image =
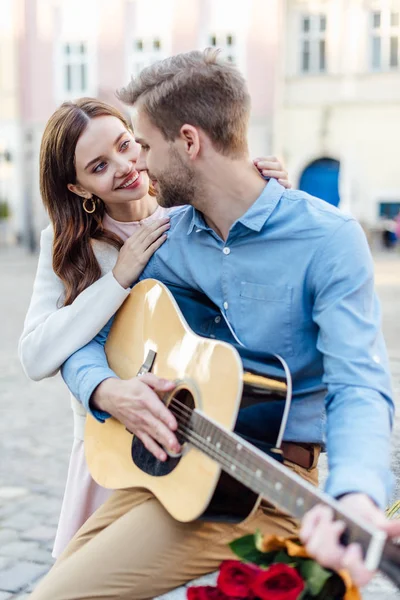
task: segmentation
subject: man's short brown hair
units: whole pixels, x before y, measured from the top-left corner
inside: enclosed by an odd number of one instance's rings
[[[194,51],[176,55],[155,63],[141,71],[137,78],[133,78],[128,86],[119,91],[118,97],[126,104],[132,105],[139,101],[139,106],[145,110],[151,120],[161,131],[167,140],[172,141],[178,137],[180,129],[185,123],[201,128],[210,138],[216,150],[228,156],[238,157],[247,154],[247,128],[250,109],[250,98],[244,78],[236,67],[220,59],[218,50],[208,49],[204,51]]]

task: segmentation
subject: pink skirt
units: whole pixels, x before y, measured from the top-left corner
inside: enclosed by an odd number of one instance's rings
[[[58,526],[53,551],[53,557],[58,558],[73,537],[91,515],[109,498],[113,491],[102,487],[94,481],[89,472],[86,462],[84,448],[84,442],[76,438],[74,438],[70,459],[66,484]]]

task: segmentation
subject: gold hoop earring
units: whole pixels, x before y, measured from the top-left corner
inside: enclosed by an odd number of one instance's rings
[[[86,198],[83,202],[83,208],[86,213],[91,214],[95,212],[96,208],[96,201],[95,201],[92,196],[91,198]],[[86,205],[86,203],[89,199],[92,203],[92,208],[89,210]]]

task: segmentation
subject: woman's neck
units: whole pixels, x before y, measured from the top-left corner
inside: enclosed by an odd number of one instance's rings
[[[155,198],[148,194],[141,199],[121,204],[110,204],[106,205],[106,213],[113,219],[120,222],[127,222],[140,221],[152,215],[156,211],[159,206]]]

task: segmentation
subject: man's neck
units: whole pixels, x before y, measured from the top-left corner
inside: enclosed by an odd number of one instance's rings
[[[216,160],[210,161],[203,173],[200,197],[192,203],[195,208],[202,212],[207,223],[223,240],[227,239],[231,225],[248,210],[261,194],[266,184],[252,163],[245,159],[234,161],[219,155]]]

